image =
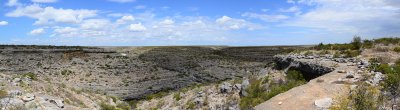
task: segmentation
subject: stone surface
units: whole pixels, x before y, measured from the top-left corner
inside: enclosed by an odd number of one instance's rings
[[[314,105],[318,107],[318,108],[325,109],[329,108],[332,104],[333,101],[332,98],[322,98],[324,99],[315,100]]]
[[[26,94],[22,96],[22,100],[25,102],[27,102],[31,101],[35,99],[35,95],[30,93]]]
[[[220,87],[220,92],[223,93],[228,93],[232,91],[232,85],[230,83],[226,82],[224,82]]]

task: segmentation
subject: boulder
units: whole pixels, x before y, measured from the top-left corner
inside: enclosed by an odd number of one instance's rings
[[[16,86],[18,86],[21,81],[21,79],[20,78],[16,78],[12,80],[11,85]]]
[[[246,91],[246,90],[249,86],[250,84],[248,79],[244,79],[242,82],[241,87],[240,93],[239,91],[240,96],[247,96],[248,94]]]
[[[239,90],[240,92],[241,88],[241,84],[235,84],[234,87],[235,90]]]
[[[56,99],[53,99],[49,100],[49,102],[54,104],[58,107],[60,108],[64,108],[64,102],[65,101]]]
[[[327,109],[331,106],[333,101],[332,98],[325,98],[321,99],[315,100],[314,104],[316,104],[314,105],[321,109]]]
[[[354,78],[354,74],[351,70],[350,72],[347,72],[346,77],[347,78]]]
[[[26,94],[22,97],[22,99],[24,102],[28,102],[34,100],[35,99],[35,95],[30,93]]]
[[[224,82],[220,87],[220,92],[223,93],[227,93],[231,92],[232,88],[232,85],[230,83],[226,82]]]
[[[375,72],[375,74],[373,78],[371,80],[372,85],[376,86],[376,84],[377,86],[382,79],[383,81],[383,77],[384,77],[382,73],[380,72]]]

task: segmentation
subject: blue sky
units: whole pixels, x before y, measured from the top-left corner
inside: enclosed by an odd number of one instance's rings
[[[221,45],[244,46],[267,45],[295,45],[325,43],[340,43],[349,42],[355,34],[367,39],[382,37],[398,37],[400,33],[400,2],[399,0],[278,0],[154,0],[0,0],[0,44],[28,44],[51,45],[80,45],[101,46],[105,45],[114,46],[137,46],[160,45]]]

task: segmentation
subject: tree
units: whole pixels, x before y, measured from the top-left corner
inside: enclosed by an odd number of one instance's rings
[[[353,47],[353,49],[358,50],[360,49],[362,45],[361,39],[362,38],[358,36],[354,36],[354,37],[351,43]]]

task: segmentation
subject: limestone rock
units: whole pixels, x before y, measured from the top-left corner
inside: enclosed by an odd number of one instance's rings
[[[232,88],[232,85],[230,83],[226,82],[224,82],[220,87],[220,92],[223,93],[227,93],[231,92]]]
[[[35,99],[35,95],[30,93],[26,94],[22,97],[22,99],[24,102],[28,102],[34,100]]]
[[[23,106],[24,104],[25,103],[21,100],[17,98],[2,98],[4,99],[0,99],[0,104],[2,108],[1,108],[2,110],[6,109],[8,109],[4,107],[19,106]]]
[[[346,77],[347,78],[354,78],[354,74],[351,70],[350,72],[347,72]]]
[[[246,90],[250,84],[248,79],[244,79],[242,82],[241,87],[240,93],[239,91],[240,96],[247,96],[248,94],[246,91]]]
[[[325,98],[321,99],[315,100],[314,104],[316,104],[314,105],[321,109],[325,109],[329,108],[332,104],[333,101],[332,98]]]

